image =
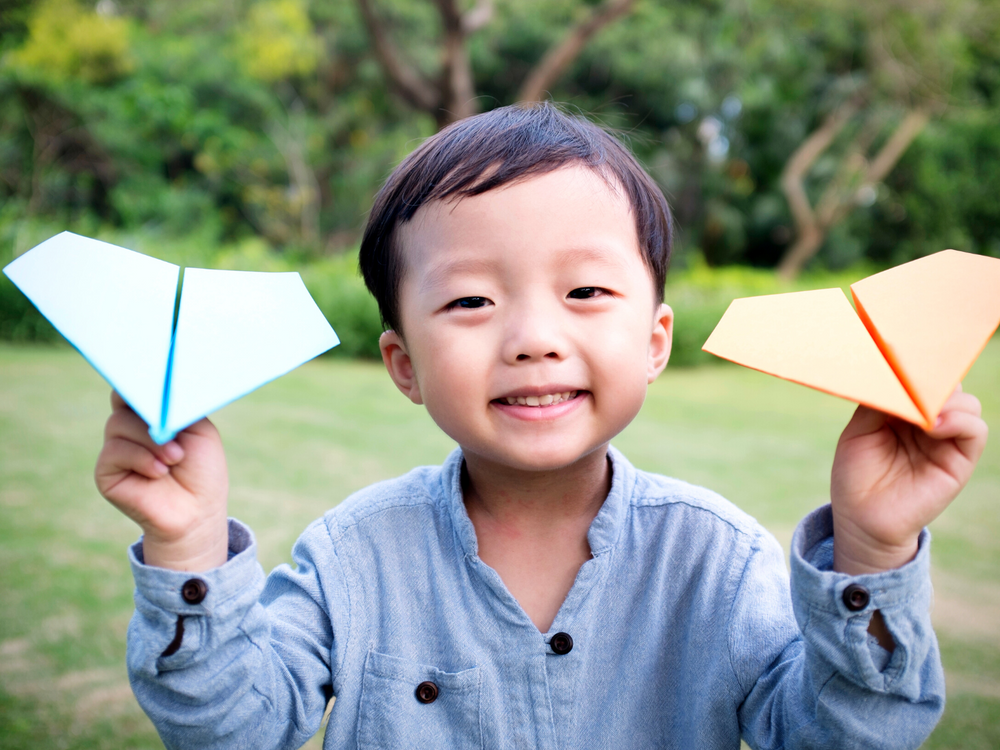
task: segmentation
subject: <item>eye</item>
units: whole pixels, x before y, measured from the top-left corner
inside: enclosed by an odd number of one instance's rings
[[[489,299],[484,297],[474,296],[472,297],[466,297],[455,300],[448,305],[448,309],[453,309],[457,308],[466,309],[475,309],[487,306],[492,303]]]
[[[580,287],[569,292],[567,296],[572,299],[587,299],[595,297],[605,293],[605,290],[595,287]]]

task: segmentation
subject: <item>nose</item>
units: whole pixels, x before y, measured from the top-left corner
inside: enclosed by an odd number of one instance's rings
[[[511,318],[508,324],[504,344],[503,359],[508,362],[555,361],[563,359],[566,355],[566,343],[565,334],[560,325],[558,312],[538,303],[522,306]]]

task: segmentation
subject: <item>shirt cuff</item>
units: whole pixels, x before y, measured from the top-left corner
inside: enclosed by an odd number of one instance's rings
[[[826,505],[810,513],[799,525],[793,537],[791,553],[791,584],[794,612],[801,631],[820,661],[856,684],[880,692],[892,692],[917,701],[921,693],[920,675],[929,665],[928,660],[937,659],[937,649],[929,615],[932,597],[929,569],[930,533],[924,528],[919,537],[917,554],[913,560],[899,568],[878,573],[853,576],[833,571],[833,523],[831,507]],[[895,648],[888,660],[870,645],[868,630],[871,615],[879,610],[895,643]]]
[[[256,544],[252,530],[232,517],[228,520],[229,544],[228,561],[221,566],[204,572],[176,571],[144,564],[142,537],[128,549],[128,553],[136,588],[136,597],[157,608],[176,615],[198,615],[225,614],[232,606],[241,593],[259,588],[263,576],[256,559]]]

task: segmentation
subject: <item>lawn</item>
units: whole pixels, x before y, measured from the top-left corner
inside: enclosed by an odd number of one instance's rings
[[[131,584],[124,548],[138,535],[135,527],[100,498],[90,478],[108,408],[108,388],[77,353],[66,347],[0,347],[0,643],[0,746],[7,748],[159,748],[157,736],[131,697],[124,669],[125,632],[132,609]],[[292,542],[308,522],[358,488],[424,463],[439,463],[453,446],[421,410],[402,398],[376,364],[326,359],[310,363],[215,415],[226,444],[232,485],[231,512],[255,528],[265,569],[287,560]],[[712,487],[761,520],[787,546],[797,519],[826,498],[829,466],[836,440],[853,407],[845,402],[731,365],[668,371],[654,385],[639,418],[614,442],[639,466]],[[934,525],[935,619],[948,678],[949,702],[944,719],[925,748],[1000,748],[1000,513],[1000,438],[994,437],[969,487]],[[1000,423],[1000,339],[995,338],[967,378],[965,387],[978,395],[995,430]]]

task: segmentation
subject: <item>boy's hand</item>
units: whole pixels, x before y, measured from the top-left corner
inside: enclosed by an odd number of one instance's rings
[[[95,481],[102,495],[141,527],[144,533],[143,552],[145,564],[178,570],[203,571],[225,564],[228,554],[227,498],[228,478],[224,454],[218,432],[206,418],[178,433],[175,439],[161,446],[156,444],[149,435],[147,426],[116,392],[111,394],[112,413],[106,424],[104,445],[95,467]]]
[[[929,433],[910,423],[860,405],[839,440],[832,471],[831,494],[834,528],[834,570],[853,575],[882,571],[898,567],[914,559],[920,531],[943,511],[966,484],[985,446],[989,428],[982,419],[980,402],[958,386],[945,405],[934,428]]]

